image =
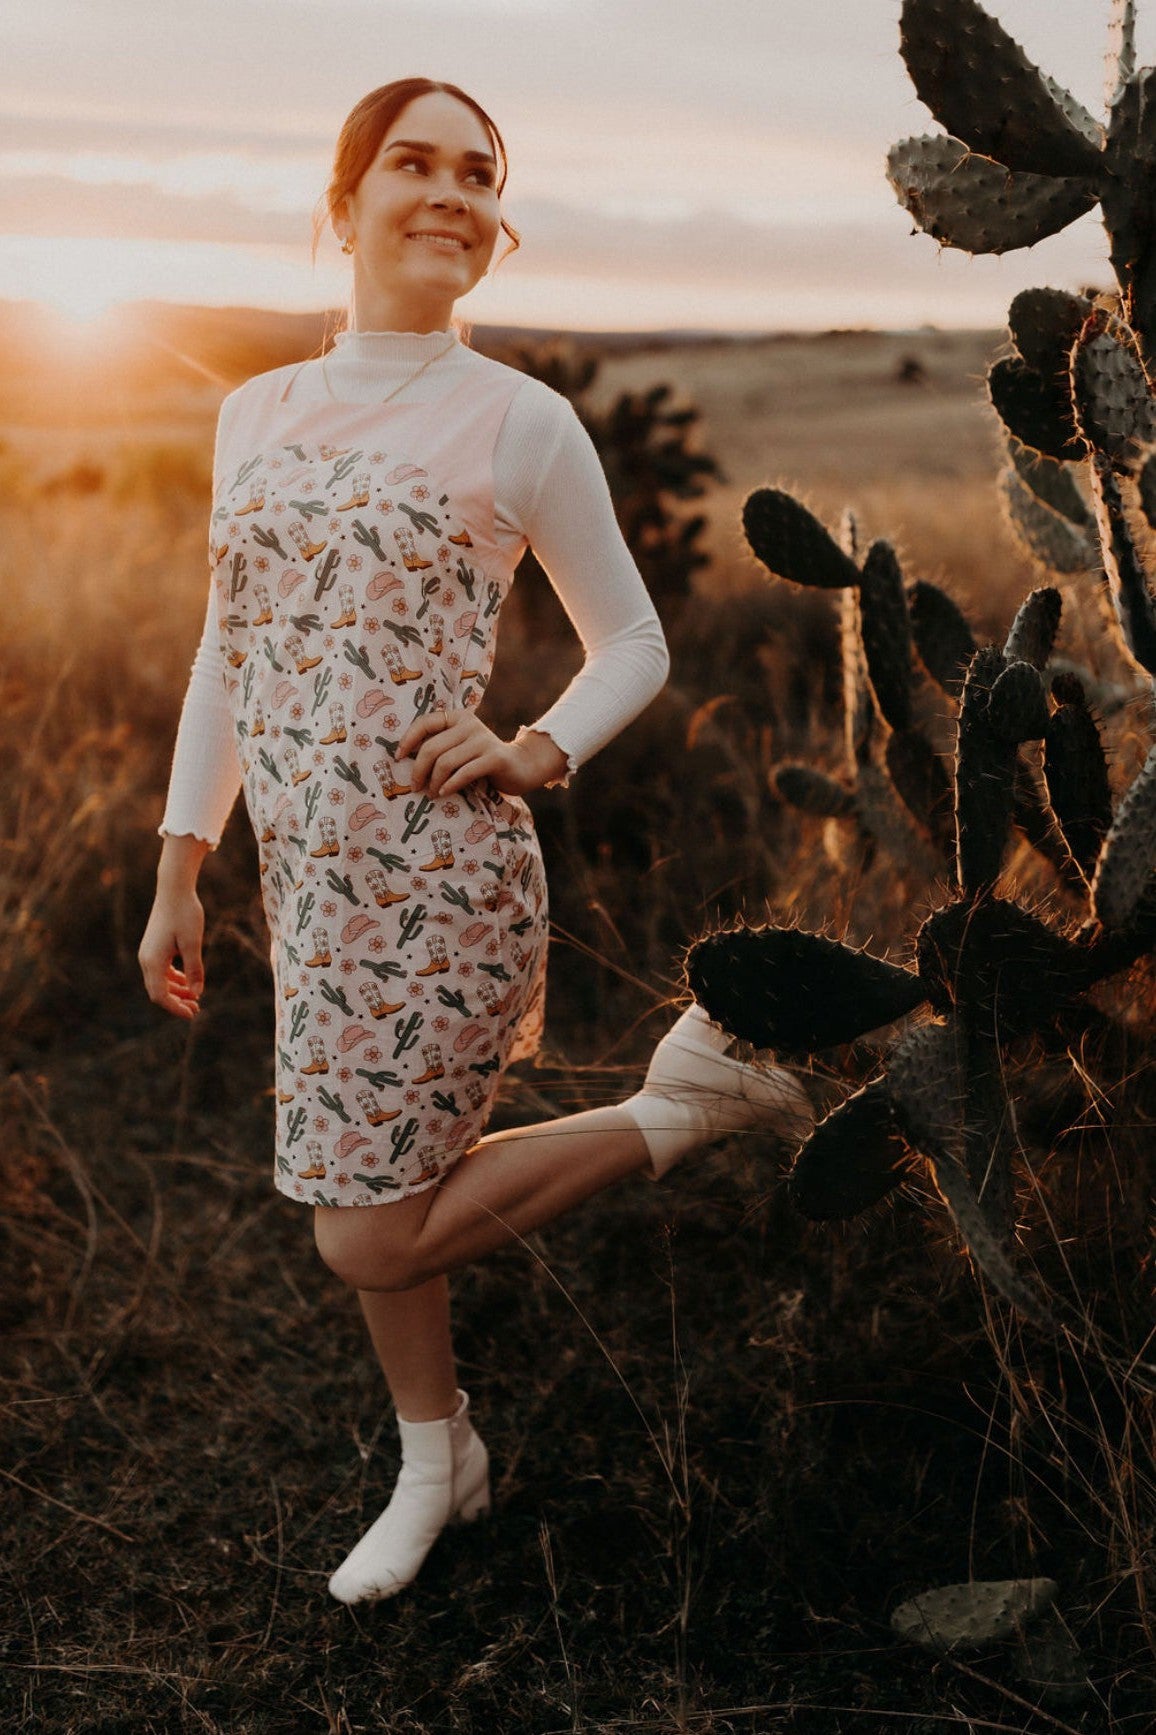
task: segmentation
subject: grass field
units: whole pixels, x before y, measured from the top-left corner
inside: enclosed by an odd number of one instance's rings
[[[1022,1214],[1025,1257],[1084,1311],[1086,1340],[1053,1341],[1021,1324],[978,1283],[925,1176],[848,1226],[807,1226],[780,1187],[787,1153],[752,1135],[683,1164],[660,1188],[634,1180],[454,1279],[459,1367],[496,1472],[493,1521],[442,1539],[409,1594],[355,1614],[327,1598],[325,1578],[389,1493],[397,1434],[352,1298],[316,1259],[307,1215],[271,1189],[272,1016],[254,853],[240,812],[202,878],[211,927],[205,1012],[192,1028],[165,1022],[144,997],[134,956],[150,900],[168,755],[201,615],[213,413],[224,383],[143,382],[119,395],[94,363],[81,390],[37,398],[17,369],[0,395],[0,522],[6,627],[0,657],[3,1110],[4,1601],[0,1717],[4,1731],[398,1732],[631,1731],[1149,1731],[1154,1725],[1152,1397],[1140,1360],[1151,1321],[1150,977],[1139,970],[1114,1008],[1132,1046],[1106,1070],[1096,1046],[1024,1060],[1039,1085],[1021,1129],[1040,1154]],[[1001,523],[995,485],[997,442],[979,381],[995,335],[926,332],[614,348],[604,359],[592,399],[667,380],[694,402],[725,478],[708,496],[710,566],[670,635],[674,664],[667,692],[563,791],[532,796],[547,862],[554,925],[546,1051],[509,1075],[495,1125],[532,1120],[625,1095],[671,1013],[686,944],[714,922],[772,912],[903,957],[933,888],[880,856],[838,855],[822,825],[778,804],[767,773],[784,756],[838,768],[841,731],[833,613],[827,599],[767,582],[740,538],[738,507],[752,485],[796,485],[829,524],[851,502],[871,534],[894,536],[909,575],[943,580],[981,633],[1000,636],[1037,575]],[[899,1644],[887,1621],[899,1600],[940,1583],[1048,1575],[1060,1584],[1050,1652],[1006,1644],[947,1658]],[[487,718],[502,732],[541,710],[578,662],[573,640],[539,646],[512,599]],[[1060,648],[1119,676],[1096,621],[1070,610]],[[1147,720],[1133,709],[1112,723],[1117,776],[1132,768]],[[865,1078],[873,1049],[821,1056],[819,1079]],[[1023,848],[1010,871],[1062,904]]]

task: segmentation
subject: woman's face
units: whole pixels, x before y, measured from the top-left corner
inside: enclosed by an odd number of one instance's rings
[[[431,92],[414,99],[393,122],[368,170],[333,222],[339,238],[353,237],[357,324],[364,328],[431,329],[448,324],[454,301],[474,287],[488,268],[501,222],[496,185],[497,167],[487,129],[471,109],[445,92]]]

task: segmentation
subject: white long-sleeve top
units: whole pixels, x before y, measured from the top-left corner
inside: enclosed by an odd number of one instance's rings
[[[496,536],[531,545],[582,643],[585,662],[561,694],[528,729],[548,734],[566,756],[566,772],[556,782],[566,787],[575,771],[620,732],[656,695],[669,675],[669,655],[660,621],[615,517],[607,483],[594,446],[567,399],[528,375],[514,394],[493,451]],[[215,847],[242,782],[214,602],[211,589],[203,632],[193,663],[175,746],[161,835],[195,835]],[[493,365],[446,330],[429,333],[343,332],[325,361],[306,362],[292,384],[292,398],[321,406],[328,401],[367,403],[382,399],[449,343],[453,344],[405,393],[431,401],[457,387],[468,369]],[[223,401],[218,422],[213,489],[218,485],[220,454],[241,387]]]

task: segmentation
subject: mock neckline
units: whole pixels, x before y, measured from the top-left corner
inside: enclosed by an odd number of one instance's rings
[[[348,350],[352,354],[362,353],[369,354],[385,352],[402,347],[433,351],[446,346],[447,341],[461,343],[456,329],[447,328],[428,332],[346,329],[334,334],[334,347]]]

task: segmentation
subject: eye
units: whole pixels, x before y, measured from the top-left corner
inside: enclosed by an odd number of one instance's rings
[[[480,168],[469,171],[467,178],[476,180],[479,185],[489,188],[494,185],[494,177],[492,171],[486,168]]]
[[[396,166],[400,169],[415,167],[423,171],[425,167],[424,159],[415,155],[407,155],[396,159]]]

